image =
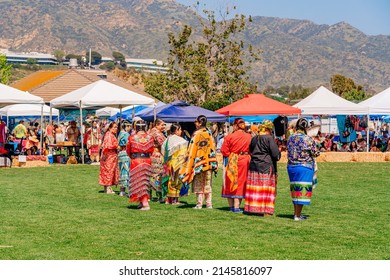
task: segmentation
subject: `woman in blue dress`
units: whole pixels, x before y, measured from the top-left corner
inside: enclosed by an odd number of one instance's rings
[[[296,124],[296,130],[294,134],[289,137],[287,144],[287,154],[288,162],[287,166],[290,183],[290,188],[292,200],[294,207],[294,220],[298,221],[307,219],[307,217],[301,215],[302,211],[304,205],[310,205],[315,174],[315,158],[320,154],[316,146],[315,140],[307,135],[307,130],[309,127],[308,121],[303,118],[299,118]]]

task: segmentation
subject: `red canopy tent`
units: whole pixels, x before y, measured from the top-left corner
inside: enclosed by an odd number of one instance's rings
[[[287,115],[300,114],[302,109],[296,108],[291,106],[267,97],[262,94],[247,94],[244,98],[224,107],[215,111],[218,113],[229,116],[238,116],[261,115],[270,115],[274,114],[283,115]]]

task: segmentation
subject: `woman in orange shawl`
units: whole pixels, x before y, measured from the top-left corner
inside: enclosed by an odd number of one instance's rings
[[[221,148],[222,155],[227,158],[227,165],[225,166],[224,179],[222,191],[222,197],[227,198],[230,210],[233,212],[242,212],[240,205],[245,196],[245,191],[247,178],[247,174],[250,161],[249,147],[251,142],[251,135],[245,131],[245,121],[241,118],[235,118],[233,125],[234,132],[226,137]]]
[[[185,161],[180,171],[180,178],[184,184],[188,184],[192,183],[192,191],[197,195],[197,203],[194,209],[202,209],[204,197],[206,200],[206,208],[212,209],[212,171],[217,172],[218,166],[215,151],[215,144],[211,132],[206,128],[207,118],[203,115],[199,115],[194,122],[197,129],[194,133],[191,139],[188,147]]]
[[[113,191],[111,186],[118,184],[119,177],[118,162],[118,142],[116,138],[118,126],[115,122],[111,122],[109,126],[107,131],[104,136],[102,147],[102,157],[100,163],[100,167],[99,184],[104,186],[104,192],[110,194],[116,193]]]

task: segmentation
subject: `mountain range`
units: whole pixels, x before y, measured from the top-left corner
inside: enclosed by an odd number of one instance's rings
[[[192,9],[172,0],[0,0],[0,47],[16,51],[32,51],[53,53],[54,50],[63,50],[67,53],[84,54],[89,47],[105,56],[111,56],[113,51],[118,51],[130,58],[151,58],[166,61],[169,49],[167,33],[179,31],[185,24],[198,28],[199,23]],[[254,47],[262,50],[261,59],[253,65],[249,76],[259,84],[260,89],[269,85],[276,87],[285,85],[300,84],[306,87],[317,87],[321,85],[328,85],[332,75],[340,74],[353,79],[356,83],[364,86],[368,91],[377,92],[390,86],[390,35],[369,36],[343,21],[333,25],[319,25],[307,20],[299,20],[256,16],[247,25],[246,32],[239,37]]]

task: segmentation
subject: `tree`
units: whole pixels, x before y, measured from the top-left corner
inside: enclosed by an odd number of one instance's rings
[[[4,84],[8,84],[11,74],[12,65],[7,63],[6,55],[0,54],[0,83]]]
[[[346,99],[346,100],[353,101],[360,101],[366,99],[367,97],[366,93],[361,89],[353,89],[351,90],[343,93],[342,97]]]
[[[354,81],[351,79],[339,74],[336,74],[331,77],[330,84],[331,82],[332,91],[342,97],[348,100],[355,100],[353,101],[363,100],[367,97],[361,85],[356,85]]]
[[[95,51],[91,51],[91,65],[95,65],[100,64],[102,59],[102,55],[99,53]],[[86,53],[86,61],[88,65],[89,63],[89,54],[90,54],[88,50]]]
[[[114,62],[115,64],[119,64],[122,69],[126,69],[127,65],[125,58],[125,57],[122,53],[115,51],[112,53],[113,59],[114,57]]]
[[[54,57],[56,58],[59,63],[62,63],[64,59],[65,55],[65,52],[61,50],[55,50],[53,53]]]
[[[302,99],[308,96],[311,92],[312,91],[308,88],[305,88],[301,85],[294,85],[296,84],[292,85],[288,94],[288,96],[289,102],[290,102]]]
[[[28,58],[26,62],[27,62],[28,65],[32,65],[37,64],[37,60],[33,58]]]
[[[186,25],[176,34],[169,32],[168,39],[170,47],[167,65],[168,73],[157,73],[149,75],[145,80],[145,90],[150,94],[163,101],[168,102],[178,99],[184,100],[192,104],[212,109],[217,109],[241,98],[246,94],[256,90],[256,85],[249,82],[249,78],[246,74],[252,62],[259,59],[258,52],[253,50],[251,46],[246,47],[243,41],[237,40],[239,34],[245,30],[246,18],[242,15],[235,15],[233,19],[228,20],[224,18],[220,21],[216,20],[214,12],[205,10],[206,19],[198,16],[201,29],[200,34],[195,34],[190,26]],[[201,37],[195,41],[191,38],[196,37]]]
[[[111,61],[110,61],[108,62],[107,62],[100,66],[99,68],[103,70],[107,70],[112,71],[114,68],[115,70],[115,63]]]
[[[339,74],[336,74],[332,76],[330,81],[332,89],[333,92],[338,94],[340,97],[345,92],[347,92],[355,88],[355,85],[353,80],[344,76]]]

